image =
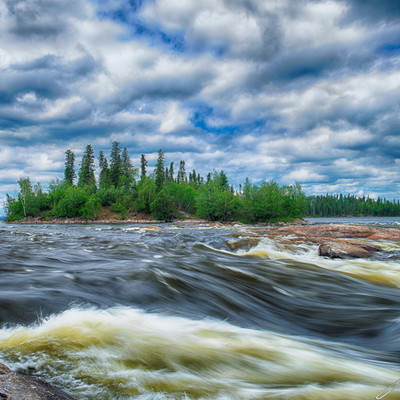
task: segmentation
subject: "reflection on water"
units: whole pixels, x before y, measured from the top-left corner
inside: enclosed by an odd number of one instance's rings
[[[378,244],[388,252],[386,258],[371,260],[330,260],[318,257],[316,245],[284,238],[264,237],[250,249],[232,251],[228,243],[251,236],[251,226],[196,226],[165,224],[154,227],[135,225],[1,225],[0,291],[0,351],[4,362],[23,372],[46,377],[79,399],[371,399],[400,376],[399,354],[400,348],[399,243],[385,241]],[[398,392],[393,391],[388,399],[400,399]]]

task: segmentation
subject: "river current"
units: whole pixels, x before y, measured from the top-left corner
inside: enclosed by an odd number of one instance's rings
[[[124,400],[205,399],[209,400],[282,399],[371,400],[400,376],[400,242],[376,241],[386,252],[371,260],[332,260],[318,257],[317,246],[288,238],[263,236],[255,247],[232,250],[236,241],[254,237],[252,226],[220,226],[177,224],[144,225],[136,224],[96,225],[25,225],[0,223],[0,361],[20,372],[42,377],[66,391],[77,399]],[[352,220],[341,222],[377,224],[398,227],[398,219]],[[385,397],[389,400],[400,399],[400,391],[394,390]]]

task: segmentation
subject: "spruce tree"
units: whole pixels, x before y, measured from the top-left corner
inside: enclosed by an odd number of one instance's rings
[[[99,151],[99,164],[100,170],[99,183],[99,187],[106,187],[110,185],[110,172],[107,159],[106,158],[103,151]]]
[[[75,154],[71,151],[73,150],[68,150],[65,152],[66,158],[65,163],[64,178],[65,182],[66,182],[71,185],[73,185],[73,182],[76,177],[76,174],[74,168],[75,158]]]
[[[170,163],[169,174],[169,179],[170,181],[174,181],[174,163],[172,162]]]
[[[87,186],[91,186],[96,184],[94,172],[95,171],[94,164],[94,153],[93,148],[89,143],[86,147],[82,157],[81,163],[81,167],[79,173],[79,177],[78,186],[82,187]]]
[[[141,171],[141,175],[140,180],[143,181],[145,179],[147,170],[146,168],[148,163],[146,159],[144,154],[142,154],[141,157],[141,168],[140,166]]]
[[[118,186],[119,180],[123,173],[122,166],[121,150],[120,143],[116,141],[112,142],[112,147],[110,155],[110,179],[112,184],[116,187]]]
[[[164,158],[164,154],[161,148],[158,152],[158,157],[155,169],[155,180],[157,192],[161,190],[164,184],[165,179]]]
[[[125,146],[122,152],[122,174],[131,180],[133,179],[134,171],[133,165],[130,158],[128,151],[126,147]]]
[[[182,160],[180,162],[180,167],[179,167],[177,179],[177,183],[180,183],[186,180],[185,162],[186,161]]]

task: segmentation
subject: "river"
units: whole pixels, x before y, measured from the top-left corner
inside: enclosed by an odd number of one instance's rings
[[[318,257],[317,246],[281,237],[264,237],[252,250],[231,250],[227,244],[253,235],[252,226],[218,226],[179,224],[142,225],[134,224],[100,225],[25,225],[0,223],[0,360],[17,371],[45,378],[78,399],[123,400],[205,399],[209,400],[292,399],[328,400],[371,399],[400,377],[400,242],[380,241],[379,245],[387,251],[383,256],[369,260],[330,260]],[[399,218],[339,221],[343,223],[364,223],[398,227]],[[385,399],[400,399],[400,391],[393,390]],[[328,222],[314,219],[313,223]]]

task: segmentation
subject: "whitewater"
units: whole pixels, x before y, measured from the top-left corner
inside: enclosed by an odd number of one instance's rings
[[[263,236],[257,244],[247,249],[231,250],[230,243],[254,236],[251,225],[217,226],[167,223],[154,226],[135,224],[101,225],[26,225],[0,223],[0,283],[0,361],[19,372],[44,378],[78,399],[136,399],[140,400],[179,399],[255,399],[363,399],[373,399],[385,388],[400,378],[400,246],[398,242],[375,241],[385,252],[376,259],[334,260],[318,257],[317,245],[292,238]],[[396,227],[399,222],[394,219],[376,219],[360,222]],[[396,388],[384,397],[389,400],[400,399],[400,392]]]

